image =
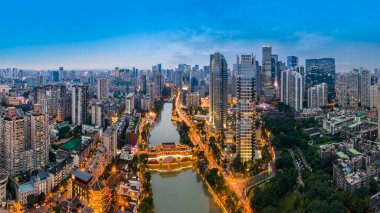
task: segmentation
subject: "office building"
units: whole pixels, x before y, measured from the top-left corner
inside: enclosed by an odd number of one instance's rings
[[[242,55],[238,58],[237,77],[237,107],[236,132],[237,152],[240,156],[242,163],[253,159],[254,155],[255,145],[255,130],[254,125],[255,103],[255,81],[254,77],[256,70],[256,61],[254,55]]]
[[[335,80],[336,76],[335,69],[335,59],[333,58],[323,58],[319,59],[306,59],[306,85],[307,89],[317,84],[324,83],[326,83],[328,88],[328,102],[330,103],[334,100],[336,96],[335,89]]]
[[[287,59],[287,68],[290,69],[294,67],[297,67],[298,65],[298,57],[296,56],[288,56]]]
[[[106,78],[99,78],[101,79],[97,79],[97,98],[100,100],[108,100],[109,96],[110,80]]]
[[[72,116],[72,124],[79,125],[80,125],[88,123],[88,111],[89,99],[88,86],[86,85],[74,85],[72,88],[72,112],[71,110]]]
[[[261,72],[262,78],[261,76],[262,88],[262,95],[267,96],[269,96],[270,95],[273,88],[272,69],[272,47],[270,46],[264,45],[262,48],[262,65]]]
[[[307,97],[308,99],[308,108],[310,109],[314,109],[324,106],[328,103],[327,100],[327,85],[326,83],[323,83],[315,85],[314,86],[308,89]]]
[[[281,77],[281,102],[288,105],[296,111],[302,110],[303,108],[303,82],[302,75],[296,71],[292,70],[286,70],[288,71],[283,71]]]
[[[227,63],[222,53],[215,53],[210,55],[210,72],[209,95],[209,112],[210,118],[209,120],[211,127],[216,134],[222,133],[226,127],[227,111],[227,101],[228,101],[227,97],[228,93],[227,94],[228,87],[227,83],[228,79],[227,72]]]

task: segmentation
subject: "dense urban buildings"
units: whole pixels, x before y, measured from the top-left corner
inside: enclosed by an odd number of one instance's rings
[[[256,71],[256,61],[254,55],[242,55],[238,58],[237,67],[237,107],[236,136],[237,151],[243,163],[253,159],[254,155],[256,135],[255,134],[255,109],[254,105],[255,101],[255,82],[254,75]]]

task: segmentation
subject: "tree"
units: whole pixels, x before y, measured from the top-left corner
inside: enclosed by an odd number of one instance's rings
[[[355,191],[350,199],[349,206],[351,212],[356,213],[361,213],[370,212],[371,202],[368,190],[364,189],[360,189],[356,191]]]
[[[267,163],[271,161],[272,159],[272,157],[269,151],[269,149],[267,145],[265,145],[262,150],[262,157],[263,161]]]

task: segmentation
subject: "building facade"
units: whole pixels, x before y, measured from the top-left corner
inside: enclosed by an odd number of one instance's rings
[[[215,53],[210,56],[210,78],[209,93],[210,105],[209,109],[210,119],[210,124],[215,134],[221,133],[225,130],[226,126],[227,112],[227,100],[228,102],[227,93],[228,87],[227,82],[228,78],[227,73],[227,63],[222,53]]]
[[[315,85],[308,89],[307,97],[308,99],[308,108],[310,109],[314,109],[324,106],[328,103],[327,100],[327,95],[328,91],[327,90],[327,85],[326,83],[323,83]]]
[[[286,70],[288,71],[283,71],[281,77],[281,102],[288,105],[296,111],[302,110],[303,108],[303,82],[302,75],[296,71],[290,70]]]
[[[242,163],[253,159],[254,155],[255,145],[255,123],[254,119],[255,115],[255,80],[254,75],[256,71],[255,57],[252,55],[240,55],[240,62],[238,59],[238,63],[237,88],[237,116],[236,132],[237,152],[240,156]]]
[[[88,113],[89,97],[88,86],[86,85],[74,85],[72,88],[72,124],[79,125],[85,124],[88,123]]]

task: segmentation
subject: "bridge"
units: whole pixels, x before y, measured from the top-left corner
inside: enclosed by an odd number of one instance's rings
[[[189,146],[183,145],[178,145],[173,142],[169,142],[167,143],[161,143],[161,145],[157,146],[152,146],[148,147],[146,151],[140,152],[142,153],[146,153],[148,156],[148,165],[161,164],[179,163],[184,162],[188,162],[193,161],[193,155],[192,150]]]
[[[252,179],[248,180],[247,185],[246,183],[245,193],[246,197],[248,197],[250,192],[250,190],[264,182],[270,179],[275,176],[275,173],[273,172],[270,173],[266,171],[258,175],[253,177]]]

